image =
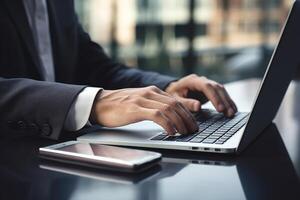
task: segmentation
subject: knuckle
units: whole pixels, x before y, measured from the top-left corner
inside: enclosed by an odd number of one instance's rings
[[[215,86],[220,89],[224,89],[224,85],[219,83],[215,83]]]
[[[212,80],[207,80],[208,83],[213,87],[218,87],[219,84],[216,82]]]
[[[191,74],[187,77],[194,78],[198,78],[198,75],[194,74]]]
[[[163,116],[162,115],[161,111],[157,109],[158,110],[154,110],[153,113],[153,117],[156,118]]]
[[[219,85],[215,83],[212,83],[212,87],[215,89],[220,89]]]
[[[148,87],[150,91],[155,91],[155,92],[159,91],[159,88],[156,86],[153,85]]]
[[[200,76],[199,78],[204,81],[205,81],[209,80],[204,76]]]
[[[204,84],[206,88],[210,88],[209,89],[213,88],[213,84],[210,82],[205,82],[205,84]]]
[[[132,96],[130,100],[130,103],[135,104],[140,104],[141,103],[141,99],[140,96],[136,95],[134,96]]]
[[[170,105],[166,105],[162,107],[164,108],[162,110],[167,113],[172,111],[172,107]]]
[[[151,96],[152,92],[152,90],[148,89],[144,90],[143,91],[142,96],[147,97]]]
[[[175,108],[173,107],[177,107],[179,104],[179,103],[175,98],[172,98],[170,101],[169,106]]]

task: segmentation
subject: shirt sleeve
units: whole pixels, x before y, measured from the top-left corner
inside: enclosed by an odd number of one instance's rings
[[[70,110],[69,111],[65,122],[64,125],[65,130],[70,131],[75,131],[79,130],[89,123],[89,118],[94,101],[97,94],[103,90],[101,88],[91,87],[87,87],[81,92],[79,94],[71,106]]]

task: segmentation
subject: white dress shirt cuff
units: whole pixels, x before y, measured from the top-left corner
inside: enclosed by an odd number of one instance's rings
[[[102,90],[101,88],[90,87],[86,87],[82,92],[81,91],[73,103],[69,111],[64,125],[64,129],[68,131],[75,131],[79,130],[89,123],[89,119],[91,111],[95,98],[98,93],[98,92]]]

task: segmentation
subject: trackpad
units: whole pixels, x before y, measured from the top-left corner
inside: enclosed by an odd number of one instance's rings
[[[163,130],[160,126],[155,123],[151,121],[143,121],[141,122],[140,122],[124,126],[115,128],[103,128],[100,130],[96,132],[90,133],[82,136],[78,138],[79,140],[84,139],[82,140],[91,139],[97,139],[114,141],[115,140],[143,140],[148,139],[162,132],[163,132]]]

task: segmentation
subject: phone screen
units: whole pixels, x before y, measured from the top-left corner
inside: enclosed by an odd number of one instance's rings
[[[76,143],[78,144],[73,144],[63,147],[56,149],[58,150],[75,153],[86,155],[89,155],[103,157],[107,157],[122,160],[131,161],[136,160],[147,157],[152,155],[151,152],[142,151],[131,149],[122,148],[118,147],[102,145],[98,144],[82,143]]]

